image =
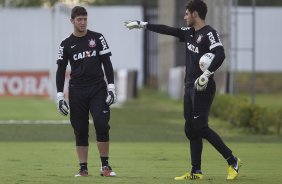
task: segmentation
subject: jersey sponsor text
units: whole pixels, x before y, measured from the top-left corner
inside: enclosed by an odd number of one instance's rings
[[[211,43],[211,45],[215,44],[216,42],[215,38],[214,37],[212,32],[210,32],[207,34]]]
[[[95,57],[96,55],[96,50],[91,50],[93,51],[89,50],[91,51],[85,51],[81,53],[75,54],[73,55],[73,59],[76,61],[80,59],[88,58],[91,57]]]
[[[188,42],[187,41],[187,46],[188,50],[189,50],[195,53],[199,53],[199,51],[198,47],[197,47],[193,45]]]
[[[108,49],[107,43],[106,42],[103,36],[102,36],[98,39],[100,39],[103,49],[104,50]]]
[[[58,53],[58,60],[62,60],[63,58],[63,54],[64,46],[59,46]]]
[[[190,29],[192,27],[181,27],[181,30],[185,31]]]
[[[217,32],[217,37],[218,41],[217,42],[212,32],[209,32],[207,35],[209,36],[210,44],[211,42],[210,49],[210,50],[218,46],[223,46],[219,38],[219,36]]]

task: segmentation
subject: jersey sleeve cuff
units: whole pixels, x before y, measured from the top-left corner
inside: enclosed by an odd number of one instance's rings
[[[114,89],[115,89],[115,85],[113,84],[108,84],[107,88],[109,89],[107,90]]]

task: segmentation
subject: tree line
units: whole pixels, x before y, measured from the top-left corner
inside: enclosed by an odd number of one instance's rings
[[[36,7],[47,6],[51,7],[55,5],[55,4],[59,2],[64,4],[64,3],[73,1],[75,0],[0,0],[0,5],[2,5],[4,7]],[[93,5],[97,6],[102,5],[141,5],[145,4],[148,6],[157,6],[157,0],[79,0],[74,2],[78,2],[83,5]]]
[[[0,5],[3,7],[36,7],[47,6],[51,7],[55,5],[58,2],[64,3],[68,1],[69,2],[72,0],[0,0]],[[93,5],[97,6],[102,5],[144,5],[156,7],[158,3],[158,0],[78,0],[79,3],[87,5]],[[257,6],[282,6],[282,1],[280,0],[255,0]],[[254,0],[233,0],[233,3],[237,1],[238,5],[243,6],[251,6],[253,1]]]

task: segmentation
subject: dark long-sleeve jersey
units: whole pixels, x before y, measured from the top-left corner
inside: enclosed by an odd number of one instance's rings
[[[89,86],[104,80],[104,74],[102,66],[103,65],[106,76],[108,83],[114,83],[114,76],[112,64],[110,58],[111,52],[107,43],[103,35],[99,33],[87,30],[87,34],[82,37],[77,37],[73,35],[73,34],[60,43],[57,62],[58,67],[57,69],[56,78],[57,92],[63,92],[64,83],[65,79],[65,72],[69,62],[71,67],[70,80],[68,84],[78,86]]]
[[[216,55],[215,56],[211,64],[208,69],[209,71],[213,72],[217,70],[222,64],[225,58],[225,54],[223,46],[221,42],[218,34],[211,26],[207,25],[199,30],[195,31],[194,28],[188,27],[176,28],[164,25],[152,24],[147,24],[147,29],[154,32],[162,34],[170,35],[179,38],[180,42],[185,42],[186,58],[185,67],[186,65],[185,84],[187,86],[193,84],[198,77],[203,73],[199,66],[199,61],[200,57],[206,53],[210,52]]]

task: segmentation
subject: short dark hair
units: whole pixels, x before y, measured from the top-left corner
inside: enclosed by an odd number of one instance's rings
[[[197,11],[199,15],[200,18],[204,20],[205,20],[207,12],[207,7],[206,3],[201,0],[189,0],[187,3],[185,8],[191,13],[194,13],[192,12]]]
[[[87,12],[85,8],[80,6],[76,6],[72,9],[71,14],[71,19],[75,19],[75,17],[83,15],[81,16],[87,16]]]

